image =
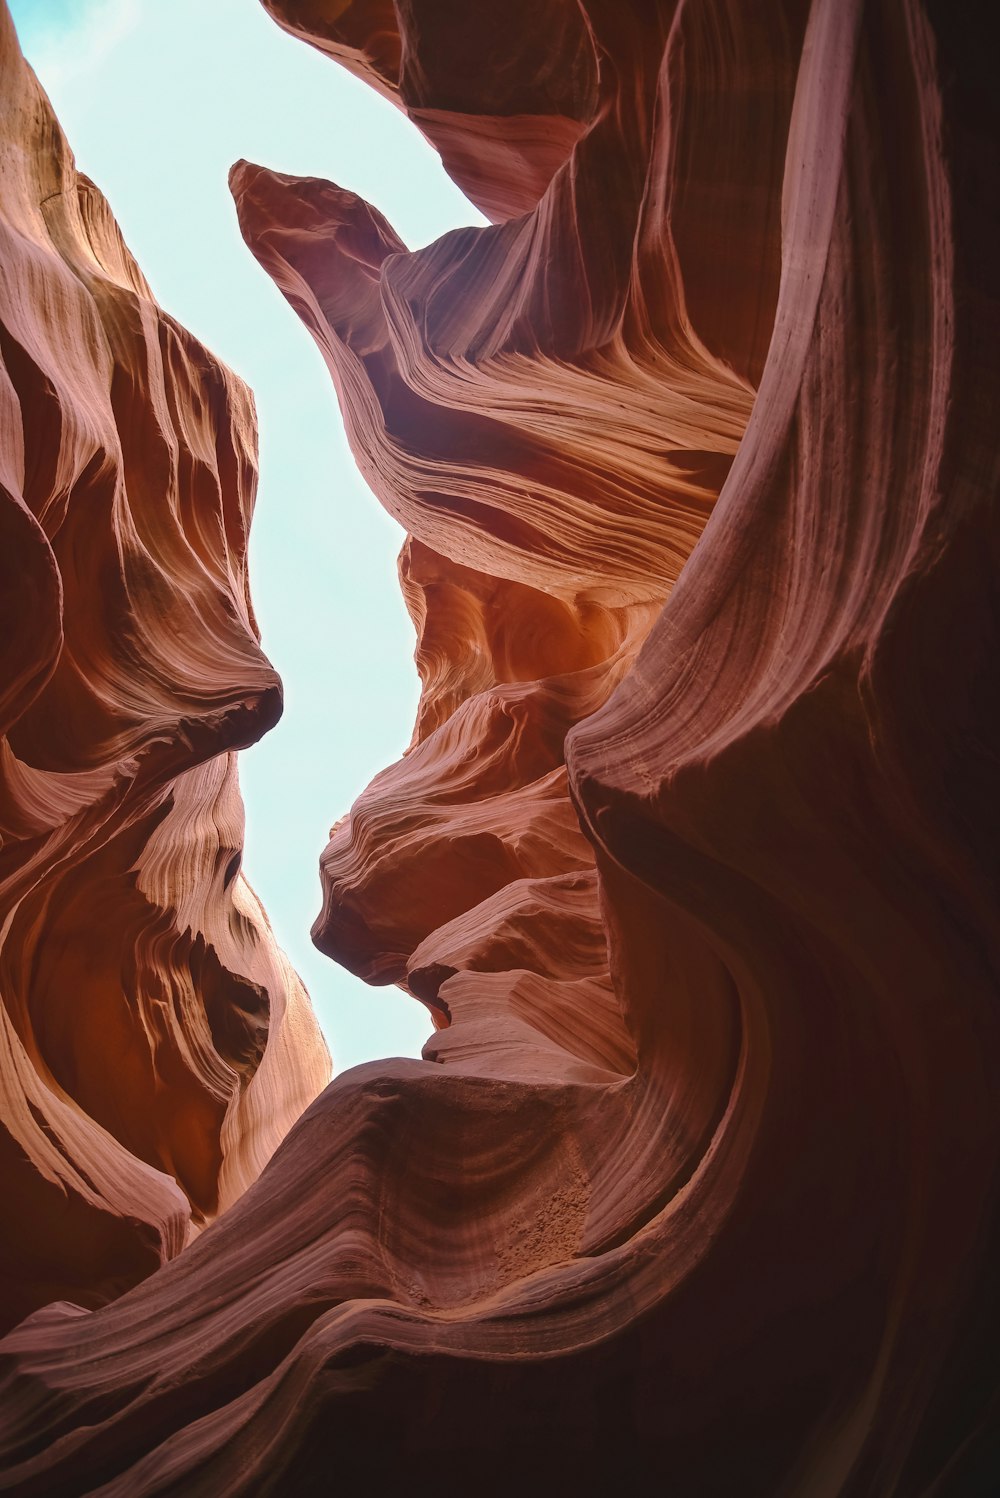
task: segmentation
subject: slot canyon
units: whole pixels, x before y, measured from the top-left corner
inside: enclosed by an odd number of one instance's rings
[[[283,696],[254,617],[246,555],[258,473],[253,394],[155,299],[99,187],[82,173],[0,0],[0,1331],[0,1491],[36,1498],[366,1493],[671,1495],[675,1498],[985,1498],[1000,1491],[1000,1033],[997,889],[997,99],[990,5],[936,0],[262,0],[273,21],[402,109],[487,221],[412,251],[373,205],[331,182],[236,162],[229,181],[242,236],[323,355],[360,474],[406,533],[398,579],[416,631],[421,698],[410,747],[347,808],[334,806],[313,942],[369,985],[399,985],[428,1015],[423,1057],[374,1061],[336,1075],[308,998],[243,870],[238,758],[278,721]]]

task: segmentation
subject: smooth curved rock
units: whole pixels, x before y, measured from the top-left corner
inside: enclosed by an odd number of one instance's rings
[[[328,1061],[302,986],[275,945],[265,915],[240,870],[243,822],[234,750],[253,742],[280,712],[280,683],[260,651],[247,588],[246,541],[256,479],[255,412],[247,389],[156,305],[97,188],[78,172],[47,101],[20,54],[6,7],[0,7],[0,719],[0,1146],[5,1226],[0,1238],[0,1316],[5,1328],[53,1298],[100,1305],[157,1268],[255,1179],[283,1134],[329,1078]]]
[[[498,41],[503,6],[460,7],[434,0],[269,0],[268,8],[433,127],[499,221],[409,254],[376,211],[333,185],[239,166],[233,181],[244,234],[325,353],[362,471],[412,535],[400,565],[425,689],[413,744],[337,825],[325,858],[319,944],[370,980],[404,982],[436,1017],[424,1061],[375,1063],[339,1077],[307,1111],[248,1194],[181,1256],[115,1304],[90,1314],[52,1305],[6,1338],[6,1480],[21,1493],[321,1494],[335,1481],[424,1490],[967,1498],[996,1488],[998,924],[989,863],[995,840],[995,546],[996,228],[982,216],[997,138],[981,27],[932,0],[788,0],[773,5],[537,0]],[[494,120],[556,118],[551,178],[517,176]]]

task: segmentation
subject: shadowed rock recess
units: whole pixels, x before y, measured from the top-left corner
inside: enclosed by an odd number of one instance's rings
[[[424,688],[412,744],[332,830],[316,943],[368,982],[403,984],[435,1020],[423,1060],[375,1062],[338,1077],[267,1154],[325,1078],[307,1007],[241,878],[234,755],[274,720],[279,689],[257,646],[244,580],[254,420],[244,388],[155,306],[96,190],[77,174],[5,21],[2,163],[4,828],[1,896],[11,1308],[32,1313],[2,1342],[2,1486],[21,1495],[286,1495],[337,1491],[670,1493],[678,1498],[976,1498],[998,1490],[998,1164],[996,550],[996,125],[988,7],[921,0],[264,0],[273,16],[404,108],[490,222],[411,253],[375,208],[332,184],[238,164],[231,180],[244,236],[324,353],[361,472],[409,534],[399,565]]]

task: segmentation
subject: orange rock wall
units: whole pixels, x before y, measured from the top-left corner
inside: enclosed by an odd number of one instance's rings
[[[293,1129],[256,1185],[181,1256],[102,1311],[49,1306],[7,1337],[6,1469],[21,1493],[190,1494],[326,1493],[333,1482],[446,1493],[527,1491],[965,1498],[995,1490],[998,1017],[995,889],[995,545],[996,231],[984,212],[997,135],[982,19],[933,0],[678,1],[267,0],[269,11],[406,109],[492,221],[410,254],[377,211],[336,186],[239,164],[232,180],[244,235],[324,352],[362,472],[409,533],[400,568],[424,690],[413,743],[333,829],[315,940],[369,982],[401,982],[433,1013],[425,1060],[376,1062],[338,1077]]]
[[[271,937],[266,917],[240,871],[243,822],[235,752],[265,732],[280,712],[280,682],[261,653],[247,588],[246,543],[256,480],[256,418],[248,389],[157,306],[97,187],[79,174],[51,109],[22,57],[5,7],[0,7],[0,913],[0,1154],[6,1227],[0,1238],[0,1314],[6,1327],[54,1298],[100,1305],[157,1268],[253,1181],[289,1125],[330,1077],[328,1059],[301,985]]]

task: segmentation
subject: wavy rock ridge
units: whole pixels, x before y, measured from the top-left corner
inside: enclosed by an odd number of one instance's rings
[[[265,915],[240,870],[243,823],[235,753],[272,725],[280,710],[280,683],[259,648],[247,587],[246,542],[256,480],[256,420],[248,390],[157,306],[98,189],[78,173],[49,105],[20,54],[6,6],[0,6],[0,746],[0,1154],[7,1225],[2,1235],[2,1316],[5,1328],[52,1299],[101,1305],[157,1268],[254,1180],[288,1127],[329,1078],[328,1060],[301,985],[273,941]]]
[[[994,454],[997,235],[983,212],[996,133],[981,34],[969,17],[927,0],[789,0],[753,8],[715,0],[539,0],[472,7],[438,0],[266,0],[271,13],[403,106],[493,222],[410,254],[377,211],[337,187],[240,164],[232,180],[244,234],[327,358],[362,472],[411,535],[400,562],[424,690],[411,750],[377,779],[331,836],[316,941],[368,981],[405,983],[437,1024],[423,1062],[381,1062],[338,1077],[293,1129],[256,1185],[180,1257],[102,1311],[49,1306],[7,1338],[7,1480],[23,1493],[324,1493],[335,1479],[449,1492],[543,1490],[968,1498],[996,1487],[997,1022],[991,765],[996,759]]]

